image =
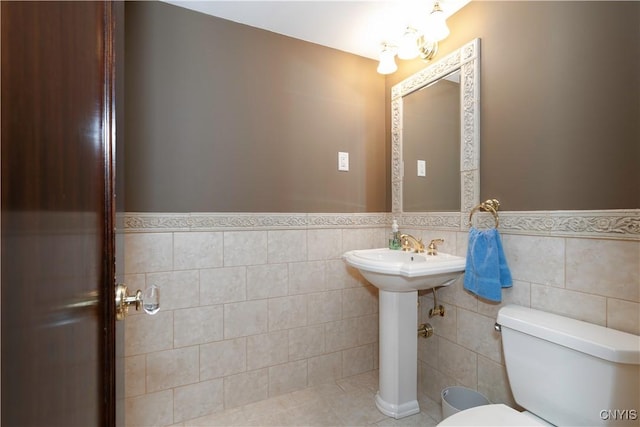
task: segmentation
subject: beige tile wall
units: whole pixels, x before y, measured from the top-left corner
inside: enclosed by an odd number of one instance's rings
[[[131,425],[168,425],[377,368],[377,292],[339,258],[347,250],[385,246],[391,214],[370,215],[348,214],[325,218],[308,214],[272,214],[266,220],[247,214],[198,219],[184,214],[157,214],[149,220],[135,216],[125,236],[127,285],[133,290],[154,283],[162,288],[162,310],[154,316],[132,314],[125,323],[126,395],[126,424]],[[492,401],[514,405],[506,376],[499,334],[493,328],[498,310],[506,302],[529,306],[633,333],[640,334],[640,242],[637,235],[638,210],[628,216],[635,234],[619,241],[608,234],[561,232],[553,236],[509,227],[507,214],[502,239],[515,284],[503,292],[503,304],[488,303],[462,290],[462,280],[438,292],[438,302],[446,307],[445,317],[427,318],[434,301],[429,291],[420,296],[419,322],[429,322],[435,327],[435,337],[419,340],[419,391],[439,402],[441,389],[456,384],[479,390]],[[461,255],[466,254],[467,232],[403,226],[403,230],[425,239],[445,238],[440,250]],[[213,220],[215,231],[188,230],[193,222],[206,225]],[[243,229],[255,223],[257,229]]]
[[[154,283],[161,288],[161,311],[154,316],[132,313],[125,322],[125,412],[127,425],[169,425],[337,379],[373,370],[377,367],[378,337],[378,313],[377,290],[365,282],[355,270],[347,269],[340,256],[348,249],[384,246],[386,239],[386,227],[291,229],[261,227],[257,230],[201,231],[164,231],[159,227],[146,232],[126,232],[125,237],[125,279],[131,291]]]
[[[447,386],[460,385],[478,390],[495,403],[501,402],[517,407],[510,390],[504,365],[500,334],[493,329],[499,308],[505,304],[512,303],[547,311],[640,335],[640,241],[574,237],[556,237],[502,232],[502,241],[514,281],[513,288],[503,289],[503,302],[499,304],[480,299],[465,291],[461,280],[437,293],[438,303],[445,306],[445,316],[429,318],[428,313],[433,306],[433,294],[429,291],[420,293],[419,321],[432,323],[436,334],[430,339],[419,339],[419,356],[420,391],[439,402],[441,390]],[[442,247],[444,251],[465,255],[467,244],[467,232],[441,232],[423,229],[408,230],[426,240],[444,236],[446,243]]]

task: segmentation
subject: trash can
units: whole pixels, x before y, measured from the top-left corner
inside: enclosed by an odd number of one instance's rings
[[[459,386],[454,386],[443,389],[441,394],[442,402],[442,415],[443,419],[463,410],[478,406],[490,404],[490,401],[482,394],[474,390]]]

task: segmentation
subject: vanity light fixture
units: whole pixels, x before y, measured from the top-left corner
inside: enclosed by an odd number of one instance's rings
[[[379,64],[377,68],[377,72],[381,74],[392,74],[397,70],[397,66],[395,62],[395,57],[397,49],[393,46],[383,43],[379,56],[380,60]]]
[[[397,70],[397,65],[395,64],[394,57],[397,53],[398,58],[405,60],[415,59],[419,56],[422,60],[427,61],[431,60],[436,54],[438,49],[438,42],[446,38],[450,32],[446,22],[445,16],[438,0],[434,2],[433,9],[426,21],[425,30],[421,32],[416,29],[408,26],[397,46],[386,42],[382,44],[380,55],[380,63],[377,70],[380,74],[391,74]]]
[[[415,59],[420,53],[419,48],[419,39],[421,36],[416,29],[411,27],[407,27],[398,46],[398,50],[397,54],[398,58],[405,60]]]
[[[435,41],[439,41],[443,40],[449,36],[450,31],[446,23],[445,14],[440,6],[439,1],[435,1],[433,9],[427,20],[427,24],[425,34],[425,38],[429,40]]]

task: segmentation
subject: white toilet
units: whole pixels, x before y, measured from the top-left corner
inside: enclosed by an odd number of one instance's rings
[[[508,377],[515,401],[527,410],[521,413],[503,404],[479,406],[456,413],[442,421],[438,426],[590,426],[611,425],[640,426],[640,337],[635,335],[517,305],[508,305],[499,310],[497,323],[501,328],[504,354]]]

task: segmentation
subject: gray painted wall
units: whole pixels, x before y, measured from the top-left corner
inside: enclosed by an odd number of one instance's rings
[[[440,46],[439,58],[477,36],[481,39],[481,199],[499,198],[503,210],[574,210],[640,208],[640,2],[572,2],[513,2],[473,1],[447,21],[452,33]],[[387,103],[392,85],[425,66],[417,61],[399,61],[400,70],[387,80]]]
[[[384,130],[385,98],[384,77],[376,73],[375,61],[158,2],[126,2],[126,206],[128,211],[151,212],[385,212],[388,204],[388,153]],[[337,151],[350,153],[350,172],[337,172]]]
[[[419,61],[399,61],[400,71],[386,78],[376,74],[374,61],[155,2],[126,3],[126,206],[128,211],[376,212],[390,210],[390,87],[425,65]],[[481,37],[481,198],[499,198],[504,210],[540,210],[640,208],[640,2],[473,2],[448,20],[452,35],[441,44],[438,58],[476,37]],[[351,172],[337,172],[337,151],[351,152]]]

